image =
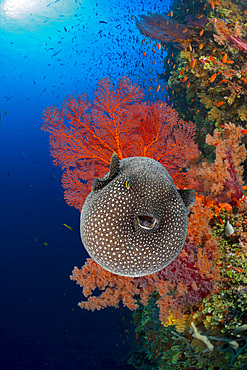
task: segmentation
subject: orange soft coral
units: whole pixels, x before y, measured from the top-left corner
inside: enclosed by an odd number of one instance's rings
[[[193,187],[204,195],[219,202],[235,203],[232,200],[241,198],[243,194],[241,188],[243,184],[242,175],[243,177],[243,167],[242,163],[245,161],[247,152],[244,145],[241,142],[244,136],[241,126],[236,127],[235,124],[230,123],[222,126],[223,128],[222,133],[216,128],[213,136],[208,134],[206,138],[206,143],[209,145],[214,145],[216,149],[216,158],[214,162],[210,163],[205,159],[201,164],[193,166],[195,184],[194,182]]]
[[[71,279],[76,281],[83,289],[83,294],[89,300],[78,303],[80,307],[92,310],[104,308],[108,306],[117,307],[121,301],[127,307],[132,310],[138,308],[137,297],[140,296],[142,302],[145,306],[148,302],[152,293],[157,292],[158,294],[157,304],[160,312],[160,320],[165,322],[170,311],[172,311],[176,318],[182,317],[186,309],[200,301],[214,289],[214,284],[219,280],[219,272],[215,262],[220,256],[220,252],[217,241],[212,236],[209,225],[211,213],[210,209],[204,206],[204,199],[198,196],[189,219],[189,231],[187,240],[183,249],[177,258],[168,266],[155,274],[138,278],[132,278],[116,275],[104,270],[91,259],[88,259],[84,266],[80,270],[75,266]],[[92,292],[97,288],[103,291],[100,296],[92,296]]]
[[[122,301],[125,306],[132,310],[138,308],[137,301],[134,296],[139,294],[140,291],[135,283],[133,278],[126,277],[113,274],[103,269],[95,262],[91,259],[87,259],[87,261],[81,269],[75,267],[72,273],[71,280],[75,280],[83,289],[83,295],[90,298],[86,301],[79,303],[79,307],[94,311],[95,309],[99,310],[108,306],[111,306],[116,308],[119,306],[119,302]],[[90,296],[96,288],[97,288],[103,291],[100,296]]]

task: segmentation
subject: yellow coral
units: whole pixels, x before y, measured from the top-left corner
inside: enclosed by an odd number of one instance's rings
[[[190,321],[191,317],[188,315],[184,315],[182,318],[177,320],[176,325],[176,330],[181,333],[185,331],[185,330],[189,328]]]
[[[221,120],[221,112],[218,108],[214,106],[209,112],[208,115],[209,120],[214,121],[215,121],[219,124]]]
[[[177,320],[176,320],[174,315],[172,311],[170,309],[169,314],[165,323],[163,323],[164,327],[172,326],[176,324]]]
[[[181,333],[185,331],[185,329],[189,329],[190,315],[185,314],[182,318],[175,319],[174,313],[170,310],[169,313],[169,315],[165,323],[163,323],[164,327],[168,327],[171,326],[176,325],[176,330]]]
[[[212,317],[212,316],[207,315],[204,321],[203,322],[206,329],[207,330],[209,330],[211,328],[212,324],[211,325]]]
[[[241,120],[242,121],[247,121],[247,109],[245,104],[244,104],[240,106],[241,107],[237,109],[237,113],[239,117]]]
[[[206,96],[206,94],[202,93],[200,93],[198,94],[200,98],[200,102],[206,106],[206,108],[210,108],[213,107],[213,103],[211,99]]]

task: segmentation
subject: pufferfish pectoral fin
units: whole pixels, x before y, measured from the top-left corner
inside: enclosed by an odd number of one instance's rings
[[[194,204],[196,197],[196,191],[192,189],[178,189],[178,191],[188,211],[190,210],[190,209]]]
[[[110,163],[110,169],[108,173],[101,179],[102,178],[94,178],[92,181],[91,186],[91,190],[93,191],[101,189],[104,187],[118,175],[120,166],[120,161],[116,153],[114,152],[112,155]]]

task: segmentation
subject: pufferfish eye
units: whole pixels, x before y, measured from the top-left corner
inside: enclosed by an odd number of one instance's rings
[[[126,189],[129,189],[130,187],[130,183],[128,179],[125,181],[125,185]]]

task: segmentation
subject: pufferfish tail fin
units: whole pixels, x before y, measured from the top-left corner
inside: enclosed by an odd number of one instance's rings
[[[186,207],[188,212],[189,212],[190,209],[194,204],[196,197],[196,191],[192,189],[178,189],[178,191]]]
[[[107,185],[110,181],[118,175],[120,167],[120,161],[116,153],[114,152],[113,152],[110,163],[110,168],[109,172],[106,173],[102,179],[100,178],[94,178],[92,181],[91,186],[91,190],[94,191],[101,189]]]

